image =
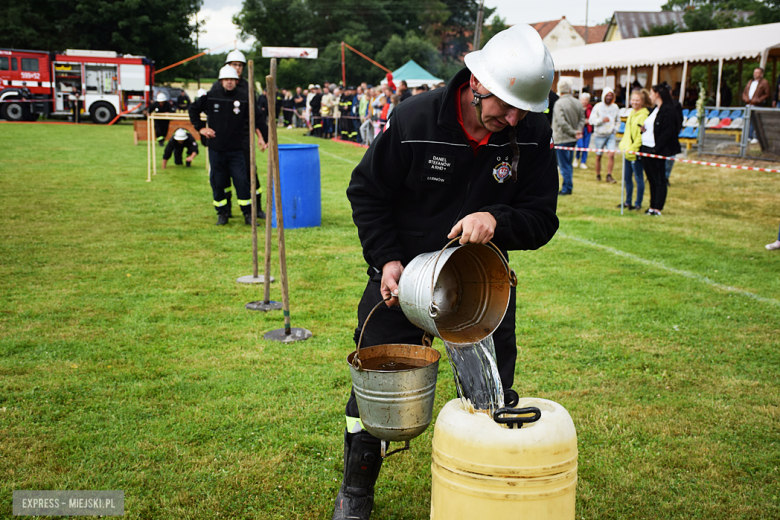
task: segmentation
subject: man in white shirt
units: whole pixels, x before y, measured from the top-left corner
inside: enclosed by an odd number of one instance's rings
[[[592,144],[598,150],[606,149],[608,154],[607,174],[606,181],[609,183],[615,183],[612,174],[614,163],[615,150],[617,149],[616,134],[620,122],[619,115],[619,107],[614,102],[614,91],[609,87],[605,87],[603,91],[603,101],[596,104],[592,111],[588,122],[594,127]],[[597,180],[601,182],[601,156],[603,152],[597,150],[596,154],[595,167],[597,175]]]

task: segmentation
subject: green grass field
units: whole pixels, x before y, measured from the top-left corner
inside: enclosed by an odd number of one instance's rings
[[[357,304],[365,284],[365,267],[345,192],[352,169],[364,152],[361,148],[303,137],[303,131],[280,131],[280,142],[316,142],[321,148],[323,227],[286,231],[293,325],[314,331],[311,340],[286,346],[261,339],[265,332],[282,327],[282,314],[246,311],[243,304],[262,298],[262,288],[237,284],[236,277],[251,274],[251,231],[238,219],[218,229],[202,155],[191,169],[170,167],[146,183],[146,146],[133,146],[131,126],[1,124],[0,199],[3,209],[0,270],[0,517],[10,517],[12,489],[124,489],[126,518],[161,519],[204,518],[329,519],[341,474],[343,409],[351,383],[345,359],[352,350]],[[619,186],[595,182],[592,171],[576,170],[574,196],[561,199],[559,234],[540,251],[511,253],[511,262],[519,277],[517,324],[519,352],[515,388],[522,395],[552,399],[569,409],[577,428],[579,444],[578,519],[683,519],[780,518],[780,255],[762,247],[776,238],[780,209],[780,175],[677,164],[663,218],[618,213]],[[375,520],[429,518],[431,426],[405,453],[388,458],[379,477]],[[434,415],[455,393],[450,368],[442,359]],[[281,300],[279,284],[273,284],[272,299]],[[278,257],[274,249],[273,274],[278,276]]]

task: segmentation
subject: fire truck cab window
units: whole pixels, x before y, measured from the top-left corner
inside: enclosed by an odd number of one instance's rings
[[[12,70],[15,71],[18,69],[17,64],[17,58],[13,57],[11,60],[12,64]]]
[[[9,58],[7,57],[0,57],[0,70],[6,71],[9,70]]]
[[[39,71],[39,64],[38,59],[22,58],[22,71],[28,71],[35,72]]]

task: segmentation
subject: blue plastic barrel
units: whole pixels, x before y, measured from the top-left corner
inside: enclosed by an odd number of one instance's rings
[[[279,156],[283,219],[285,229],[316,227],[321,225],[321,192],[320,167],[318,145],[312,144],[280,144],[278,148]],[[274,198],[272,217],[272,226],[276,228],[276,203]]]

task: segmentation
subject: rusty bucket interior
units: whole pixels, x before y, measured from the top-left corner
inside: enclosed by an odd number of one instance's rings
[[[347,357],[354,391],[363,427],[374,436],[386,442],[406,442],[408,447],[408,441],[423,433],[431,422],[440,354],[436,349],[422,345],[400,344],[383,344],[361,349],[362,332],[356,350]],[[368,316],[362,327],[364,331],[371,315],[383,302],[379,302]]]

